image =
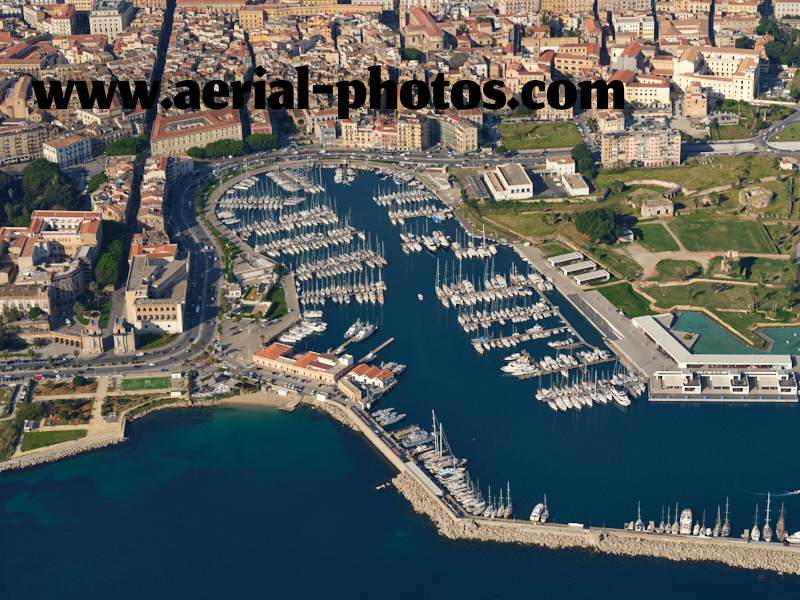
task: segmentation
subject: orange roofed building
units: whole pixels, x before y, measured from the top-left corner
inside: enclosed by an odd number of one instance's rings
[[[307,352],[293,355],[293,347],[276,342],[253,354],[253,363],[257,366],[272,370],[286,375],[303,378],[326,384],[333,385],[342,377],[352,364],[352,356],[346,354],[339,356],[328,353]]]

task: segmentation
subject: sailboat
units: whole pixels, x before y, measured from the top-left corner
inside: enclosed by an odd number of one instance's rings
[[[775,531],[777,540],[778,542],[783,543],[787,536],[785,525],[785,511],[783,501],[781,505]]]
[[[750,540],[754,542],[758,542],[761,536],[760,531],[758,524],[758,504],[756,504],[755,515],[755,521],[750,533]]]
[[[657,533],[663,533],[665,530],[664,509],[663,505],[662,504],[661,519],[657,529]]]
[[[712,531],[713,537],[719,537],[721,532],[721,522],[720,505],[717,506],[717,511],[715,525]]]
[[[726,506],[725,517],[720,534],[723,537],[728,537],[730,534],[729,509],[729,500],[726,496]]]
[[[772,542],[773,533],[770,525],[770,510],[771,494],[769,491],[768,494],[765,521],[762,532],[762,538],[764,542]]]
[[[644,528],[642,519],[641,518],[641,513],[640,500],[637,503],[637,518],[634,525],[634,531],[641,532]]]

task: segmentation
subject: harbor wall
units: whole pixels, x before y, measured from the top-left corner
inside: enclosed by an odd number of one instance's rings
[[[393,478],[394,487],[409,501],[416,512],[427,515],[433,521],[441,535],[451,539],[532,545],[552,549],[583,549],[616,556],[659,558],[674,561],[708,561],[720,563],[733,567],[754,570],[765,570],[800,576],[800,549],[776,543],[749,543],[744,540],[729,538],[707,538],[649,533],[607,528],[593,529],[556,524],[536,524],[526,521],[459,517],[434,496],[407,470]]]
[[[526,520],[494,519],[461,516],[444,500],[436,496],[409,468],[372,426],[349,408],[335,401],[314,401],[309,402],[339,422],[363,434],[377,451],[387,459],[399,472],[392,481],[399,493],[408,500],[416,512],[428,516],[436,526],[440,534],[450,539],[531,545],[552,549],[582,549],[617,556],[660,558],[673,561],[709,561],[751,570],[764,570],[800,576],[800,547],[783,545],[779,543],[753,543],[737,538],[705,538],[690,536],[659,534],[611,528],[589,528],[556,523],[536,524]]]

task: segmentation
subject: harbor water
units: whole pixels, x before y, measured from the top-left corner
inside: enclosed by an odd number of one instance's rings
[[[651,597],[715,595],[781,597],[800,589],[800,580],[703,565],[599,557],[590,554],[453,542],[438,538],[432,526],[393,492],[373,489],[394,474],[357,436],[307,409],[292,414],[226,410],[183,411],[153,416],[131,426],[128,444],[0,479],[0,536],[9,550],[0,564],[1,579],[31,597],[87,597],[114,589],[114,595],[199,598],[271,591],[307,597],[345,588],[357,598],[372,594],[407,598],[410,591],[447,598],[536,597],[570,598],[639,595],[645,585]],[[377,334],[347,350],[358,358],[391,336],[396,339],[376,359],[407,364],[398,386],[379,403],[409,414],[405,422],[428,426],[434,408],[457,455],[469,458],[469,470],[485,490],[510,484],[516,515],[525,518],[546,492],[552,520],[618,527],[635,518],[638,500],[645,520],[660,521],[662,505],[688,507],[712,525],[716,507],[729,497],[734,535],[752,526],[756,502],[763,508],[769,490],[775,507],[785,501],[788,530],[800,530],[800,497],[787,493],[800,488],[800,458],[795,451],[798,406],[650,404],[638,399],[627,410],[611,405],[557,414],[533,397],[538,385],[548,385],[548,377],[519,380],[502,374],[503,357],[520,348],[476,354],[453,309],[442,308],[434,293],[437,258],[428,252],[406,255],[400,249],[399,229],[371,198],[383,181],[373,174],[362,175],[349,186],[335,184],[328,169],[323,182],[341,214],[349,212],[352,225],[382,240],[388,265],[382,273],[387,286],[385,305],[325,305],[326,333],[304,339],[298,346],[322,351],[340,345],[345,330],[358,318],[378,324]],[[556,292],[547,295],[588,342],[601,344],[599,334]],[[493,265],[499,274],[524,265],[509,248],[500,248]],[[556,354],[542,339],[524,345],[535,356]],[[427,226],[456,236],[455,221]],[[482,275],[484,262],[470,259],[461,266]],[[450,252],[439,256],[439,268],[455,262]],[[314,578],[299,573],[313,568]]]

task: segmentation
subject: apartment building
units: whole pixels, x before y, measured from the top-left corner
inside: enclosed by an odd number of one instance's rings
[[[683,92],[694,83],[698,83],[702,88],[707,89],[712,96],[736,100],[749,101],[756,97],[759,83],[760,67],[760,54],[758,50],[702,46],[698,47],[688,47],[681,52],[678,58],[674,59],[674,72],[673,81]]]
[[[593,9],[594,0],[541,0],[541,11],[557,15],[582,14],[591,13]]]
[[[395,119],[377,119],[364,115],[356,119],[346,119],[340,121],[341,134],[340,145],[351,148],[421,151],[430,145],[430,124],[424,117],[414,116],[402,116]]]
[[[800,1],[796,0],[773,0],[772,4],[774,17],[777,19],[782,19],[786,17],[793,17],[800,16]]]
[[[42,144],[42,154],[44,159],[54,163],[63,168],[87,162],[93,158],[92,141],[90,138],[74,135],[62,138],[50,139]]]
[[[52,133],[44,124],[21,121],[19,122],[5,122],[0,125],[0,165],[29,161],[38,158],[42,158],[42,146]]]
[[[466,118],[444,115],[436,118],[439,128],[439,137],[441,142],[460,153],[472,152],[478,150],[479,138],[479,128],[475,123]]]
[[[94,35],[98,34],[105,35],[110,43],[112,42],[126,30],[133,19],[135,12],[134,6],[126,0],[97,0],[89,16],[90,33]]]
[[[637,14],[627,14],[614,12],[612,18],[615,34],[617,38],[628,36],[633,39],[652,41],[655,39],[655,19],[649,12]]]
[[[598,13],[601,15],[606,12],[610,12],[615,14],[633,11],[640,12],[649,12],[651,9],[651,0],[598,0],[597,7]]]
[[[601,162],[604,168],[612,168],[630,166],[652,167],[673,166],[680,164],[681,137],[679,131],[668,129],[633,129],[619,132],[604,133],[600,137]]]
[[[160,114],[156,117],[151,138],[151,148],[153,155],[178,156],[185,154],[188,149],[194,147],[203,147],[212,142],[224,139],[243,140],[242,124],[238,112],[231,109],[201,111],[171,116]]]

